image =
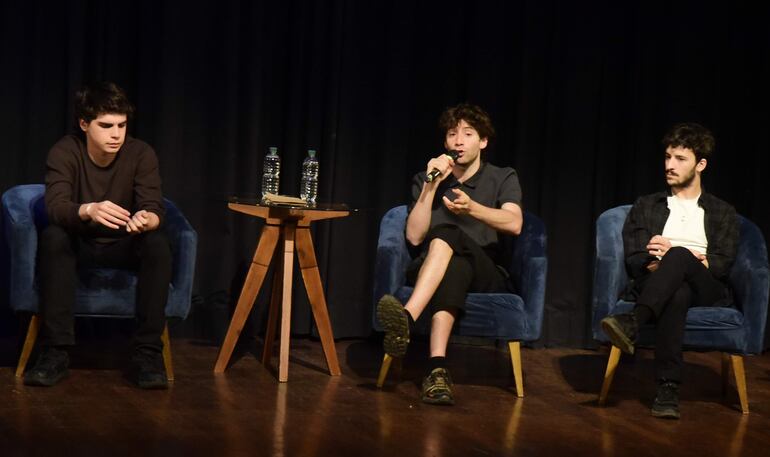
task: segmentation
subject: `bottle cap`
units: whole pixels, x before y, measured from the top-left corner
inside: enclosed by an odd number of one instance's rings
[[[316,151],[312,149],[309,149],[308,152],[308,156],[311,157],[315,157],[316,153]]]
[[[269,154],[272,155],[277,155],[277,147],[269,147]]]

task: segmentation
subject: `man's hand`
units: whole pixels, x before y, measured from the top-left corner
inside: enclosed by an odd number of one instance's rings
[[[651,238],[646,247],[650,255],[662,258],[672,247],[670,240],[660,235],[656,235]],[[708,261],[706,255],[698,251],[687,248],[702,264],[708,268]],[[656,270],[659,262],[656,260],[651,262],[647,265],[647,269],[651,272]]]
[[[106,200],[101,202],[94,202],[81,205],[79,211],[81,219],[94,221],[100,224],[113,229],[118,229],[122,226],[126,226],[130,220],[130,212],[116,204]]]
[[[661,257],[665,255],[672,246],[668,239],[660,235],[656,235],[651,238],[646,247],[650,255],[655,256]]]
[[[432,181],[433,185],[442,181],[448,177],[454,165],[454,160],[450,156],[446,154],[441,155],[428,161],[426,173],[430,173],[433,169],[437,169],[441,172],[440,176],[439,176]]]
[[[699,261],[703,261],[706,259],[706,255],[703,254],[693,249],[688,249]]]
[[[140,233],[152,230],[158,227],[159,221],[158,216],[145,210],[140,210],[132,216],[126,226],[127,233]]]
[[[689,249],[692,254],[707,268],[709,267],[708,261],[706,255],[700,252],[693,249]]]
[[[470,206],[472,201],[468,195],[461,190],[453,187],[452,191],[456,194],[455,199],[451,201],[445,196],[442,197],[445,205],[452,213],[459,215],[467,215],[470,211]]]

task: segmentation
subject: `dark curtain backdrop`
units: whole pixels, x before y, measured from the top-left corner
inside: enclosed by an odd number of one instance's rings
[[[71,94],[84,82],[109,78],[123,86],[138,108],[129,132],[153,144],[159,154],[165,194],[179,204],[199,233],[194,329],[211,317],[202,310],[213,297],[228,293],[242,263],[253,255],[260,223],[226,209],[227,196],[258,191],[262,159],[269,146],[277,146],[283,161],[280,192],[298,195],[300,164],[308,147],[320,151],[320,201],[346,202],[361,211],[347,218],[318,223],[313,232],[336,337],[365,336],[371,332],[372,278],[379,219],[388,208],[407,202],[410,177],[442,150],[435,120],[445,107],[467,100],[487,108],[499,133],[487,156],[491,162],[519,170],[526,209],[542,216],[549,230],[549,265],[543,345],[588,345],[595,219],[604,210],[664,188],[662,134],[676,121],[697,121],[714,130],[719,148],[705,173],[705,185],[770,234],[769,192],[764,182],[769,167],[770,71],[770,6],[761,2],[536,1],[442,2],[328,0],[286,1],[220,1],[194,7],[195,2],[5,1],[0,8],[0,130],[2,161],[0,188],[43,180],[45,157],[50,146],[73,127]],[[296,288],[295,333],[312,332],[310,315],[301,286]]]

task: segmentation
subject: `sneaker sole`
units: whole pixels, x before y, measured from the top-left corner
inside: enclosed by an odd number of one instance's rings
[[[383,343],[385,352],[390,356],[399,358],[405,355],[409,341],[409,327],[408,320],[403,307],[399,301],[394,297],[389,295],[385,295],[379,300],[377,308],[377,316],[378,320],[385,330],[385,335]]]
[[[421,400],[424,403],[434,405],[445,405],[450,406],[455,404],[454,399],[450,397],[440,397],[436,398],[428,397],[423,396]]]
[[[673,419],[680,419],[680,415],[679,411],[673,410],[671,409],[659,410],[651,409],[651,415],[656,418]]]
[[[601,325],[604,331],[610,339],[613,345],[619,348],[624,352],[628,354],[634,354],[634,343],[629,339],[615,322],[614,320],[607,320],[606,318],[601,321]]]
[[[146,390],[164,390],[168,389],[168,383],[166,382],[153,382],[151,383],[136,383],[135,385],[140,388]]]

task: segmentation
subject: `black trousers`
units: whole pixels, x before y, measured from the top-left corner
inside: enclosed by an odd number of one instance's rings
[[[729,304],[729,294],[724,284],[713,277],[707,268],[684,247],[674,247],[667,252],[660,262],[657,270],[649,275],[641,286],[640,294],[637,300],[637,306],[642,305],[649,307],[654,313],[656,320],[655,373],[656,379],[681,382],[683,361],[682,348],[688,308],[694,306],[711,306]]]
[[[69,233],[61,227],[53,224],[43,230],[39,240],[39,257],[38,262],[41,298],[40,309],[41,322],[40,343],[44,346],[66,346],[75,344],[73,311],[78,277],[78,268],[116,268],[137,270],[136,313],[137,327],[133,342],[134,349],[144,350],[162,350],[160,337],[165,324],[165,309],[171,277],[171,252],[167,238],[160,229],[124,238],[109,244],[97,244],[88,239]]]
[[[464,311],[467,292],[508,292],[510,288],[503,269],[497,266],[490,256],[474,241],[464,232],[456,226],[443,224],[430,229],[423,243],[424,249],[420,255],[412,261],[407,270],[407,280],[410,285],[414,285],[427,255],[430,243],[433,239],[438,238],[446,242],[452,249],[453,253],[444,276],[441,281],[429,304],[431,315],[442,310]]]

